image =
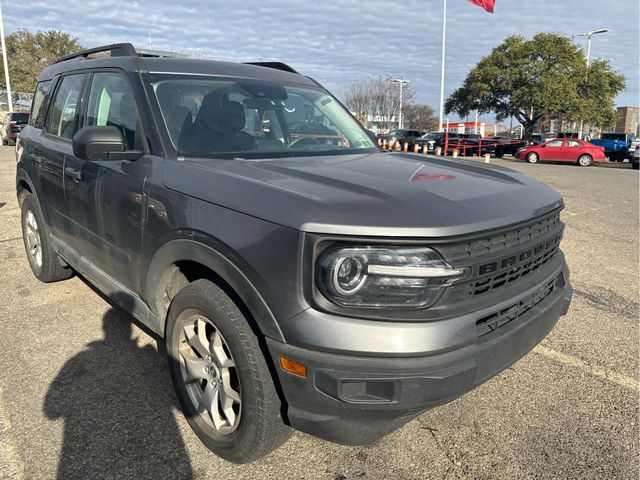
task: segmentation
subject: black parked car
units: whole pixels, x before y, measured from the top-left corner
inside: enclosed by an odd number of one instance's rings
[[[412,148],[416,139],[420,138],[424,133],[424,132],[418,130],[408,129],[397,129],[393,130],[386,134],[378,134],[377,137],[380,140],[386,140],[388,148],[393,148],[397,143],[403,149],[406,142],[408,144],[408,148]]]
[[[314,80],[281,63],[242,64],[186,59],[140,58],[129,43],[81,52],[52,64],[38,78],[30,122],[17,141],[17,188],[26,254],[34,275],[45,283],[81,275],[165,341],[171,375],[186,419],[205,445],[223,458],[244,463],[267,454],[287,439],[291,427],[334,442],[363,445],[393,431],[430,408],[451,401],[510,366],[543,339],[569,307],[572,289],[560,244],[563,228],[559,215],[564,203],[557,192],[519,173],[469,162],[382,151],[343,106]]]
[[[5,115],[2,121],[2,144],[5,145],[9,144],[11,145],[15,144],[16,138],[27,124],[29,120],[29,113],[19,112],[12,112]]]

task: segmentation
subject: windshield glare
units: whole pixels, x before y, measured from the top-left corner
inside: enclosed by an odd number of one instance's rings
[[[181,75],[149,75],[149,84],[156,97],[169,138],[179,155],[186,156],[236,158],[272,158],[296,156],[349,154],[376,151],[377,147],[365,131],[334,98],[322,89],[296,85],[285,85],[249,79],[228,79],[217,77],[192,77]]]

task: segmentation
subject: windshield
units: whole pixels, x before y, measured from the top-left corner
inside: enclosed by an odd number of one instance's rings
[[[421,139],[428,140],[436,140],[444,136],[444,134],[439,132],[429,132],[422,136]]]
[[[356,120],[332,97],[323,89],[297,85],[286,85],[250,79],[161,74],[148,76],[149,84],[156,97],[169,138],[179,155],[188,156],[234,158],[272,158],[313,155],[328,155],[361,153],[377,151],[375,144]]]

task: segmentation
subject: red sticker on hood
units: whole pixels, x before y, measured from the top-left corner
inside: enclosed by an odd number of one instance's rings
[[[411,177],[410,181],[431,180],[450,180],[455,179],[455,175],[435,174],[436,173],[426,174],[420,173],[416,173]]]

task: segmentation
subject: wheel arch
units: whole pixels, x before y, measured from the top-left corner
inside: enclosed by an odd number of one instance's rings
[[[284,338],[275,318],[266,302],[247,276],[224,252],[225,247],[221,245],[212,246],[213,240],[207,243],[191,239],[173,239],[164,244],[154,255],[147,272],[145,294],[147,302],[151,309],[163,322],[163,332],[166,327],[166,316],[171,299],[185,286],[195,280],[202,278],[210,279],[225,291],[249,317],[249,321],[255,324],[251,325],[264,335],[283,342]]]
[[[21,205],[27,192],[33,194],[35,193],[34,184],[32,180],[29,175],[24,168],[18,167],[16,175],[16,191],[19,205]]]

